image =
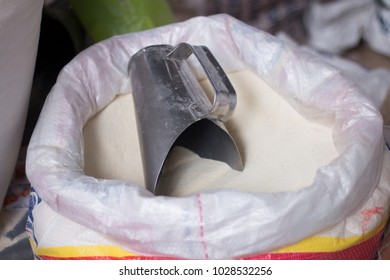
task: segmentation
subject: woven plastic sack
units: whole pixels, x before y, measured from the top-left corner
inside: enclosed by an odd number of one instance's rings
[[[293,259],[297,260],[308,259],[362,259],[389,258],[388,250],[389,244],[382,241],[388,219],[390,200],[390,151],[386,149],[380,182],[364,205],[353,214],[335,226],[293,244],[268,252],[261,252],[247,256],[239,256],[235,258],[248,259]],[[112,238],[75,222],[57,213],[33,190],[31,194],[31,209],[28,220],[28,230],[32,247],[36,257],[40,259],[163,259],[169,257],[137,253],[125,248]]]
[[[0,48],[1,52],[0,59],[0,202],[3,202],[6,192],[11,181],[18,155],[23,133],[29,101],[29,98],[33,76],[38,43],[43,0],[28,1],[18,0],[5,0],[0,2]]]
[[[32,211],[34,223],[34,241],[38,248],[51,248],[56,244],[66,250],[66,245],[93,248],[98,244],[114,247],[136,255],[181,258],[238,258],[255,255],[291,245],[341,223],[354,214],[372,197],[378,185],[381,172],[384,149],[382,118],[373,103],[360,94],[360,90],[333,68],[322,63],[318,57],[284,44],[281,40],[225,15],[218,15],[206,18],[200,17],[188,21],[151,30],[112,38],[95,45],[83,52],[64,68],[47,99],[28,148],[26,168],[28,177],[38,195],[36,202],[40,202]],[[82,129],[88,120],[113,100],[118,93],[131,93],[131,85],[127,73],[127,68],[130,57],[141,48],[156,44],[168,44],[175,45],[183,41],[196,45],[207,45],[227,73],[249,68],[279,93],[301,114],[315,122],[326,118],[332,122],[334,143],[340,155],[328,165],[318,170],[312,184],[295,192],[267,193],[249,193],[224,189],[193,194],[185,197],[156,197],[139,185],[116,180],[105,180],[86,176],[83,172],[83,146]],[[38,219],[45,211],[63,219],[64,223],[54,223],[49,219]],[[71,242],[67,229],[80,229],[79,238]],[[387,209],[383,209],[383,215],[387,215]],[[55,231],[57,235],[51,235],[49,231]]]

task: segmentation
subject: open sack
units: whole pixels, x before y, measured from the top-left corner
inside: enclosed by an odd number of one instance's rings
[[[26,167],[27,175],[34,188],[28,225],[36,255],[41,258],[118,258],[149,257],[201,259],[263,257],[265,253],[286,248],[284,252],[331,252],[343,250],[373,239],[370,253],[356,258],[367,258],[375,249],[374,242],[378,245],[388,214],[387,207],[390,189],[386,179],[381,175],[384,151],[382,119],[374,105],[361,94],[360,90],[333,68],[324,64],[319,58],[296,47],[287,45],[278,39],[226,15],[209,17],[199,17],[184,22],[142,32],[115,37],[97,44],[84,51],[63,69],[45,104],[28,148]],[[256,74],[278,93],[303,116],[315,122],[326,120],[333,127],[333,141],[340,155],[329,164],[318,169],[312,184],[294,192],[254,193],[228,189],[200,192],[182,197],[154,196],[140,185],[117,180],[101,179],[84,175],[83,128],[86,122],[111,102],[117,95],[131,93],[131,86],[127,71],[130,57],[143,47],[158,44],[176,45],[181,42],[208,46],[227,73],[248,69]],[[307,242],[297,247],[286,247],[300,242]],[[321,248],[315,248],[314,244],[322,244]],[[338,258],[351,258],[350,254]],[[317,237],[324,242],[317,243]],[[335,254],[327,258],[337,258]]]

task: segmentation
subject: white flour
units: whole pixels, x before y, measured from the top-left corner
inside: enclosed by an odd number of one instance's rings
[[[258,77],[247,70],[228,75],[237,93],[237,106],[231,119],[226,125],[231,135],[235,139],[243,157],[245,167],[243,172],[232,170],[226,163],[201,158],[187,149],[176,147],[167,160],[167,171],[161,180],[167,195],[181,196],[200,191],[221,188],[233,188],[244,191],[263,192],[296,191],[311,184],[317,169],[331,162],[338,154],[333,143],[331,128],[304,119],[281,97]],[[84,129],[85,145],[85,173],[94,177],[124,180],[143,185],[142,161],[139,148],[132,96],[128,94],[118,96],[113,102],[88,122]]]

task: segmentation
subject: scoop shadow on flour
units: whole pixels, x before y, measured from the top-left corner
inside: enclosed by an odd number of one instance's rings
[[[223,125],[219,124],[207,119],[203,119],[193,124],[180,135],[173,145],[163,165],[156,189],[156,195],[172,195],[175,191],[176,188],[182,188],[187,186],[182,186],[170,178],[173,170],[190,159],[192,153],[175,153],[175,147],[183,147],[193,152],[200,157],[203,158],[225,162],[233,169],[242,171],[244,165],[241,157],[242,153],[238,148],[234,140],[226,130]],[[184,158],[180,158],[179,156],[184,156]]]

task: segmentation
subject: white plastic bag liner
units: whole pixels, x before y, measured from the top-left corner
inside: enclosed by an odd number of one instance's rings
[[[0,3],[0,110],[0,202],[3,202],[5,194],[8,188],[15,166],[19,150],[26,118],[33,75],[39,36],[43,0],[1,0]]]
[[[378,183],[382,163],[383,143],[382,118],[373,104],[360,93],[358,88],[333,68],[322,63],[318,57],[284,44],[281,40],[247,25],[226,15],[218,15],[207,18],[202,17],[152,30],[112,38],[89,48],[78,56],[64,68],[47,99],[29,145],[26,166],[27,175],[40,197],[57,213],[94,230],[114,238],[123,248],[142,255],[167,256],[181,258],[233,258],[271,250],[294,243],[340,222],[357,210],[371,194]],[[130,93],[131,85],[127,73],[127,68],[130,57],[141,48],[155,44],[168,44],[175,45],[182,41],[197,45],[207,45],[228,73],[246,68],[251,69],[283,96],[299,112],[308,118],[319,121],[325,120],[333,125],[333,137],[340,156],[328,165],[319,169],[312,184],[294,192],[270,193],[249,193],[225,189],[194,194],[186,197],[155,197],[141,186],[116,180],[104,180],[86,176],[83,172],[83,146],[82,129],[86,122],[109,103],[118,93]]]

